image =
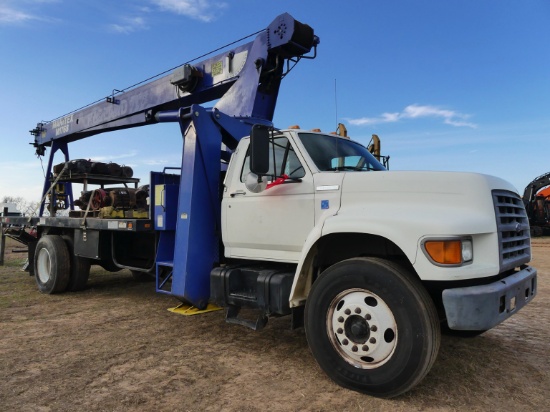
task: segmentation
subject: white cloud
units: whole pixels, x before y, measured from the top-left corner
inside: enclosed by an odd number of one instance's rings
[[[447,124],[457,127],[464,127],[477,128],[477,125],[473,123],[464,121],[460,121],[451,119],[445,119],[444,123]]]
[[[383,113],[376,117],[365,117],[354,119],[347,119],[349,123],[356,126],[398,122],[403,119],[432,118],[438,118],[443,119],[444,123],[456,127],[464,127],[477,128],[476,124],[466,121],[471,116],[451,110],[443,109],[435,106],[414,104],[406,107],[400,112],[390,113]]]
[[[106,162],[123,159],[134,158],[138,155],[138,154],[137,150],[132,150],[126,153],[114,154],[110,154],[107,156],[90,156],[90,157],[93,161],[102,162]]]
[[[21,1],[7,0],[0,0],[0,24],[16,24],[34,20],[46,21],[51,20],[37,13],[33,14],[22,9],[28,9],[35,5],[58,3],[60,0],[25,0]]]
[[[390,123],[397,122],[400,117],[400,113],[382,113],[379,117],[373,118],[365,117],[354,119],[347,119],[350,124],[358,126],[367,125],[377,124],[382,123]]]
[[[436,107],[432,106],[409,105],[404,109],[402,113],[403,117],[411,118],[424,117],[441,117],[448,118],[454,116],[454,112],[447,110],[440,109]]]
[[[208,0],[151,0],[152,3],[156,5],[162,10],[182,15],[205,22],[213,21],[219,14],[219,12],[227,7],[227,3]]]
[[[227,7],[226,3],[220,2],[214,2],[211,0],[149,0],[151,4],[157,6],[160,10],[184,16],[205,22],[209,22],[214,20],[219,15],[220,11]],[[145,18],[141,16],[136,17],[128,17],[122,18],[120,22],[109,26],[110,30],[117,33],[128,34],[141,30],[148,29]],[[139,12],[145,15],[151,13],[152,9],[146,6],[138,7]]]
[[[164,166],[171,163],[168,160],[164,159],[146,159],[148,160],[143,160],[142,163],[148,166],[160,166],[158,165]]]
[[[0,23],[19,23],[31,20],[37,19],[37,17],[12,8],[7,5],[0,5]]]
[[[114,24],[109,25],[110,30],[117,33],[127,34],[147,29],[145,15],[152,13],[154,9],[166,12],[173,13],[204,22],[210,22],[216,19],[229,4],[218,0],[148,0],[149,5],[135,6],[136,13],[136,17],[124,17]],[[9,25],[22,24],[26,22],[37,21],[56,21],[47,17],[43,9],[50,4],[58,3],[62,0],[0,0],[0,25]]]
[[[147,26],[144,18],[140,17],[127,17],[122,19],[121,24],[112,24],[109,26],[111,30],[118,33],[127,34],[137,31],[147,29]]]

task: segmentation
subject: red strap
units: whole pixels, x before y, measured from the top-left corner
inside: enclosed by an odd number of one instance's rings
[[[285,180],[289,179],[289,176],[285,174],[282,175],[282,176],[278,178],[274,181],[268,184],[267,183],[266,190],[270,188],[281,184],[284,183]]]

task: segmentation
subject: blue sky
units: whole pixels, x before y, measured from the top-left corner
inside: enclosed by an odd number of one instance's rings
[[[506,178],[520,191],[534,178],[550,170],[550,2],[543,0],[455,0],[437,1],[409,0],[289,1],[135,0],[0,0],[0,196],[22,196],[30,201],[39,200],[43,182],[43,170],[30,145],[33,137],[27,132],[39,122],[52,119],[172,67],[269,25],[283,11],[312,26],[321,40],[317,59],[302,61],[283,82],[275,115],[275,125],[282,128],[297,124],[306,129],[318,127],[326,131],[335,131],[337,122],[345,123],[351,137],[367,145],[373,132],[381,137],[383,153],[391,155],[390,166],[392,170],[444,170],[481,172]],[[166,166],[179,166],[182,138],[176,125],[159,125],[92,137],[71,145],[71,157],[110,161],[132,166],[145,184],[150,170],[161,170]]]

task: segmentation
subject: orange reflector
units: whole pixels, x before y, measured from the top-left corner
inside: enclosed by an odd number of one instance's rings
[[[314,128],[310,130],[313,132],[321,132],[321,129],[319,128]]]
[[[298,125],[293,125],[288,128],[290,129],[300,129],[300,126]]]
[[[448,240],[446,241],[427,241],[424,245],[426,251],[433,261],[440,264],[462,264],[462,255],[461,251],[462,249],[460,240]]]

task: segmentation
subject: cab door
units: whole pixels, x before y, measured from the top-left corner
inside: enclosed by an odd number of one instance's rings
[[[268,187],[258,193],[252,192],[245,187],[245,180],[250,171],[250,156],[247,141],[242,141],[234,160],[239,163],[231,165],[232,170],[228,177],[222,204],[223,240],[227,257],[294,262],[298,262],[305,241],[314,226],[314,190],[313,177],[302,157],[287,136],[282,135],[274,137],[270,144],[270,167],[267,178],[268,183],[272,183],[285,174],[289,177],[283,183]]]

